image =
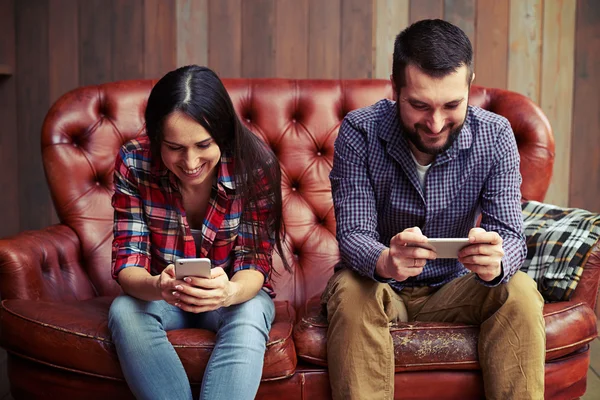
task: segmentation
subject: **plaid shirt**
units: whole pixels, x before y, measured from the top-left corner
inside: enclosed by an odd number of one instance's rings
[[[114,180],[115,192],[111,201],[115,212],[114,237],[112,249],[113,264],[112,273],[114,280],[123,268],[132,267],[144,268],[153,275],[159,274],[169,264],[180,258],[206,257],[211,259],[212,267],[222,267],[230,278],[238,271],[246,269],[256,269],[265,276],[264,290],[274,297],[270,281],[273,240],[260,240],[258,250],[254,252],[253,225],[266,218],[269,208],[268,204],[259,204],[258,211],[252,213],[250,221],[244,220],[242,210],[244,201],[236,194],[232,159],[223,153],[220,161],[217,182],[213,187],[202,228],[203,239],[201,248],[198,253],[187,220],[176,176],[163,165],[162,160],[152,160],[148,138],[144,136],[127,143],[122,147],[116,161]]]
[[[415,164],[410,154],[408,143],[401,131],[396,103],[389,100],[382,100],[374,105],[353,111],[345,117],[335,144],[334,164],[330,175],[341,257],[340,267],[349,267],[364,276],[376,279],[375,267],[380,254],[389,244],[392,237],[407,228],[418,226],[427,237],[438,238],[466,237],[481,212],[481,227],[488,231],[497,231],[503,240],[502,276],[491,284],[506,282],[520,267],[526,254],[521,207],[519,156],[513,131],[505,118],[476,107],[469,106],[465,123],[455,143],[445,152],[437,156],[427,173],[424,190],[420,185]],[[405,286],[439,286],[470,272],[454,258],[428,261],[421,274],[401,282],[387,280],[394,289],[399,291]]]

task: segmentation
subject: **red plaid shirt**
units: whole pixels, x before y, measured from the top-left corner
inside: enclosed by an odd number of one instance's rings
[[[161,160],[152,160],[148,136],[142,136],[123,145],[116,160],[114,179],[115,192],[112,199],[112,205],[115,211],[114,236],[112,248],[112,273],[114,280],[122,269],[129,267],[144,268],[153,275],[160,274],[165,267],[180,258],[206,257],[211,259],[212,267],[223,267],[230,279],[238,270],[253,269],[260,271],[265,277],[263,289],[274,296],[270,282],[270,273],[272,262],[273,239],[268,235],[261,235],[272,239],[259,241],[258,248],[254,250],[253,225],[266,219],[269,209],[268,201],[261,202],[249,218],[244,219],[242,198],[236,194],[232,158],[223,154],[220,161],[217,182],[213,187],[202,228],[203,239],[201,248],[198,252],[189,226],[175,175],[166,168]]]

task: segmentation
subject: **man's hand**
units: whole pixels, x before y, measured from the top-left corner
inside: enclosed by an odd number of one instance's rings
[[[210,311],[231,305],[237,287],[235,282],[230,281],[222,268],[218,267],[211,269],[211,278],[193,277],[186,277],[182,283],[178,284],[174,287],[173,296],[177,298],[175,305],[185,311],[195,313]]]
[[[477,227],[470,230],[469,235],[470,244],[463,248],[458,255],[458,259],[466,268],[475,273],[484,281],[489,282],[499,276],[502,272],[501,263],[504,253],[502,246],[503,241],[499,234],[495,232],[488,232],[481,228]]]
[[[382,252],[376,266],[376,273],[383,278],[389,279],[390,278],[400,282],[405,280],[410,277],[419,275],[422,271],[427,261],[435,259],[436,255],[434,251],[423,247],[419,247],[427,242],[427,237],[422,234],[421,230],[417,227],[406,229],[392,238],[390,242],[390,247]]]

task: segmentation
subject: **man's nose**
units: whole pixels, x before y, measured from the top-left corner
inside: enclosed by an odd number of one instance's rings
[[[427,125],[430,131],[431,132],[435,134],[440,133],[443,129],[445,124],[444,123],[444,117],[438,112],[434,112],[431,117],[432,118],[428,121]]]

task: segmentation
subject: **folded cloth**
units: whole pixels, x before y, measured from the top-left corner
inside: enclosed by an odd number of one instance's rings
[[[520,270],[525,272],[537,282],[539,291],[548,302],[569,300],[579,281],[585,264],[592,248],[600,236],[600,214],[593,213],[582,209],[572,208],[565,208],[533,201],[522,202],[522,209],[524,221],[524,233],[526,237],[527,249],[527,257]]]

